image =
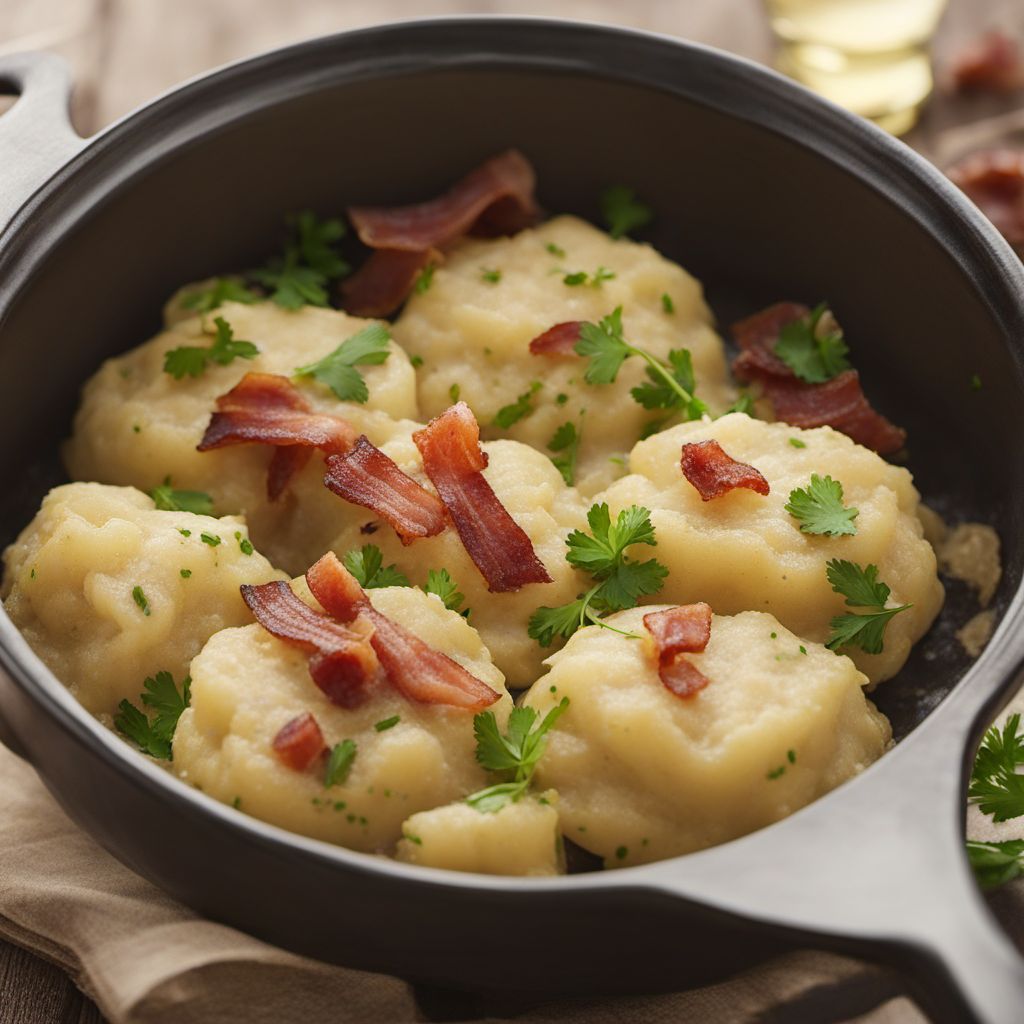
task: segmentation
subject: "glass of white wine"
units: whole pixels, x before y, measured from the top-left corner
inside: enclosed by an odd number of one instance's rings
[[[778,59],[779,69],[825,97],[873,121],[894,134],[903,134],[915,124],[921,107],[934,88],[929,45],[947,0],[765,0],[772,28],[780,44]]]

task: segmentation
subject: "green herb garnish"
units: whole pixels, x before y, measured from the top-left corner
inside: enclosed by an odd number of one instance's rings
[[[234,340],[232,328],[221,316],[214,319],[216,334],[211,346],[182,346],[168,351],[164,358],[164,370],[177,380],[187,376],[197,378],[201,376],[211,362],[220,365],[229,365],[235,358],[254,359],[261,351],[251,341]]]
[[[379,365],[385,362],[390,354],[390,335],[386,327],[372,323],[347,339],[331,353],[314,363],[295,369],[294,373],[296,377],[310,376],[329,387],[339,400],[356,402],[362,404],[368,400],[369,392],[364,378],[355,367],[359,365]]]
[[[599,266],[593,274],[589,275],[583,271],[578,271],[565,274],[563,278],[563,283],[568,286],[580,286],[585,284],[596,288],[601,286],[604,281],[614,279],[617,275],[603,266]]]
[[[791,490],[785,510],[800,522],[800,530],[805,533],[834,536],[855,535],[858,529],[853,521],[858,515],[858,509],[843,507],[843,485],[829,476],[822,477],[812,473],[808,487]]]
[[[423,294],[431,287],[435,271],[435,264],[429,262],[419,274],[414,282],[413,289],[416,294]]]
[[[221,306],[224,302],[231,301],[247,304],[251,304],[260,300],[260,296],[245,286],[241,278],[231,276],[215,278],[208,286],[189,292],[182,297],[180,304],[182,308],[205,314]]]
[[[502,275],[501,269],[489,269],[483,268],[481,275],[481,279],[489,283],[496,284],[500,282]]]
[[[819,335],[818,326],[827,309],[826,304],[821,302],[810,314],[783,326],[773,352],[802,380],[812,383],[823,383],[851,367],[846,357],[849,351],[840,329]]]
[[[184,511],[200,515],[213,516],[214,504],[210,495],[203,492],[187,490],[176,490],[171,485],[171,479],[168,475],[164,480],[163,484],[151,490],[149,494],[158,510],[177,511]]]
[[[383,555],[380,548],[372,544],[347,552],[342,558],[343,564],[364,589],[376,589],[394,586],[411,586],[408,579],[394,564],[384,567],[383,562]]]
[[[651,222],[653,215],[651,208],[637,200],[635,192],[632,188],[620,185],[606,189],[600,199],[601,215],[608,226],[611,237],[617,239]]]
[[[215,535],[204,532],[200,535],[201,542],[211,547],[215,547],[220,545],[222,541],[219,535]]]
[[[581,410],[578,426],[571,422],[567,422],[558,427],[547,445],[548,449],[555,454],[550,457],[553,464],[559,471],[568,486],[574,486],[579,446],[581,441],[583,420],[586,410]]]
[[[134,602],[143,613],[147,617],[151,615],[151,611],[148,600],[141,586],[137,585],[132,589],[132,597]]]
[[[438,596],[447,609],[458,612],[465,599],[463,594],[458,590],[458,586],[445,568],[437,570],[429,570],[427,581],[422,588],[426,593]]]
[[[348,777],[357,752],[357,747],[354,741],[350,739],[345,739],[334,746],[331,750],[326,768],[324,782],[325,788],[344,783]]]
[[[533,381],[526,392],[519,395],[514,403],[503,406],[494,417],[493,424],[501,428],[507,429],[526,416],[534,410],[533,397],[542,387],[541,381]]]
[[[344,223],[338,219],[318,220],[309,210],[287,219],[292,233],[282,256],[251,272],[252,278],[271,291],[270,299],[285,309],[295,310],[305,305],[328,306],[327,286],[331,280],[341,278],[350,272],[350,265],[337,253],[337,245],[346,232]]]
[[[169,672],[162,671],[144,680],[141,701],[148,708],[155,709],[156,715],[151,719],[126,699],[118,704],[119,712],[114,718],[114,727],[138,746],[142,752],[159,759],[171,760],[173,736],[181,714],[190,704],[190,680],[187,676],[183,681],[181,693],[179,693]]]
[[[847,613],[833,618],[830,624],[832,632],[826,646],[833,650],[849,645],[859,646],[866,653],[877,654],[882,652],[885,629],[891,617],[913,606],[908,604],[893,608],[884,607],[890,595],[890,587],[877,580],[878,568],[872,564],[864,568],[848,560],[832,559],[826,565],[827,578],[835,592],[844,596],[848,607],[871,609],[863,613]]]
[[[375,723],[374,728],[376,732],[381,732],[389,730],[399,723],[400,719],[400,715],[395,715]]]

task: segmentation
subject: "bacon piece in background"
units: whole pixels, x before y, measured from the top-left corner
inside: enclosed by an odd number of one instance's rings
[[[766,496],[770,490],[768,480],[754,467],[735,460],[725,452],[716,440],[711,439],[682,445],[681,464],[683,474],[698,492],[704,502],[717,498],[736,488],[745,488]]]
[[[582,327],[585,321],[571,321],[557,324],[530,341],[529,348],[532,355],[576,356],[575,345],[580,340]]]
[[[422,456],[425,470],[442,500],[467,552],[478,568],[492,593],[514,591],[529,583],[547,583],[553,581],[538,557],[527,534],[515,523],[482,474],[488,459],[479,444],[479,426],[468,405],[459,401],[412,436]]]
[[[360,316],[385,316],[393,312],[410,293],[417,276],[428,264],[444,258],[440,250],[467,234],[497,235],[514,233],[536,222],[540,213],[534,197],[536,178],[528,159],[512,148],[492,158],[463,177],[442,196],[420,203],[394,207],[354,206],[346,211],[361,241],[375,251],[359,271],[341,285],[342,305],[347,311]]]
[[[368,698],[370,687],[378,673],[378,661],[365,630],[360,632],[348,628],[329,616],[316,611],[300,599],[284,580],[258,585],[244,585],[240,588],[243,599],[259,624],[274,636],[309,653],[309,675],[332,703],[350,709],[360,706]]]
[[[300,449],[319,448],[328,454],[345,452],[356,440],[356,432],[344,419],[312,412],[306,401],[285,376],[248,372],[234,388],[216,400],[216,409],[197,449],[203,451],[239,444],[265,444],[278,447],[268,471],[268,497],[275,501],[310,457]]]
[[[872,408],[862,390],[857,371],[844,371],[831,380],[818,384],[800,380],[773,352],[783,326],[808,314],[807,306],[783,301],[733,325],[733,334],[742,351],[732,362],[733,373],[741,383],[760,382],[765,398],[771,401],[775,419],[798,427],[807,428],[827,425],[844,433],[856,442],[883,454],[896,452],[905,445],[906,433]]]
[[[953,85],[961,92],[987,92],[1000,94],[1014,91],[1024,85],[1024,69],[1022,69],[1020,49],[1017,40],[998,29],[991,29],[972,41],[957,57],[952,68]]]
[[[327,748],[322,732],[314,716],[308,711],[288,721],[277,733],[272,743],[273,749],[281,761],[288,767],[298,771],[304,771],[325,753]]]
[[[1002,148],[996,148],[977,153],[963,160],[948,170],[948,176],[977,206],[1011,245],[1024,246],[1024,151]]]
[[[394,461],[362,435],[346,453],[327,457],[327,471],[324,480],[326,486],[346,501],[368,508],[387,521],[395,530],[404,546],[417,539],[437,535],[447,527],[447,516],[443,503],[400,469]]]
[[[690,697],[709,684],[709,680],[690,662],[682,656],[687,653],[698,653],[704,651],[710,639],[712,616],[712,610],[706,603],[701,602],[692,605],[678,606],[643,616],[644,625],[652,637],[658,652],[660,678],[669,691],[681,698]]]
[[[499,700],[500,695],[457,663],[375,609],[358,583],[332,552],[328,553],[306,572],[306,579],[312,593],[328,613],[344,621],[363,615],[373,626],[370,642],[390,682],[405,698],[423,703],[447,705],[477,712]]]

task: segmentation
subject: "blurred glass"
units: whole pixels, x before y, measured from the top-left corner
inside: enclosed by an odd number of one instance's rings
[[[834,102],[872,120],[895,135],[904,134],[915,124],[921,108],[934,86],[929,46],[947,0],[765,0],[772,27],[779,43],[777,63],[780,70]]]

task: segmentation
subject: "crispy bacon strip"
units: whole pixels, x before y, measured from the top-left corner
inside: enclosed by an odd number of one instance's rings
[[[717,498],[736,488],[746,488],[766,496],[770,490],[768,481],[756,468],[733,459],[722,448],[716,440],[711,439],[682,445],[681,465],[683,474],[699,493],[704,502]]]
[[[488,459],[479,444],[479,426],[468,406],[460,401],[412,435],[422,457],[425,470],[442,500],[466,550],[486,581],[491,592],[514,592],[526,584],[551,582],[551,577],[537,555],[527,534],[515,523],[482,474]]]
[[[356,431],[343,419],[314,412],[287,378],[275,374],[248,373],[234,388],[216,400],[216,408],[197,450],[206,451],[232,445],[258,443],[277,447],[268,472],[268,497],[276,501],[311,455],[308,449],[319,448],[328,453],[345,452],[356,439]]]
[[[954,85],[962,92],[981,92],[1004,93],[1010,92],[1024,85],[1024,70],[1021,66],[1020,50],[1017,41],[1001,31],[993,29],[974,40],[964,49],[955,62],[952,71]]]
[[[488,707],[499,699],[500,695],[444,654],[438,651],[374,608],[354,577],[348,572],[333,553],[328,553],[306,572],[306,579],[312,593],[324,608],[339,620],[348,621],[357,616],[365,616],[373,626],[370,642],[389,680],[407,699],[429,704],[442,704],[475,711]]]
[[[694,665],[682,656],[686,653],[698,653],[704,651],[710,639],[712,611],[709,605],[701,603],[676,607],[645,615],[642,621],[657,646],[659,662],[659,676],[668,690],[680,698],[690,697],[710,682]]]
[[[511,149],[487,161],[460,180],[441,197],[421,203],[397,207],[358,206],[349,208],[348,215],[362,242],[373,249],[391,249],[417,252],[440,247],[467,233],[488,209],[505,200],[497,212],[503,219],[509,217],[511,208],[521,213],[518,222],[520,227],[527,216],[531,223],[540,214],[534,198],[535,176],[532,166],[520,152]]]
[[[807,306],[787,302],[774,305],[734,325],[733,332],[742,350],[732,364],[734,375],[743,383],[760,382],[764,396],[771,401],[775,418],[795,426],[807,428],[827,425],[846,434],[855,441],[882,454],[889,454],[902,448],[906,439],[906,433],[872,408],[862,390],[857,371],[849,370],[824,383],[814,384],[800,380],[774,353],[774,347],[782,328],[788,323],[808,314]]]
[[[350,629],[324,614],[317,612],[300,599],[285,581],[275,581],[260,585],[244,585],[240,588],[243,599],[261,626],[274,636],[310,653],[309,672],[314,681],[332,703],[350,709],[360,706],[369,697],[369,689],[377,674],[378,662],[367,635]]]
[[[529,344],[530,354],[541,355],[576,356],[575,345],[580,340],[582,327],[585,321],[571,321],[557,324],[532,340]]]
[[[365,263],[352,275],[343,281],[340,287],[341,303],[344,309],[354,316],[375,318],[388,316],[398,308],[411,291],[417,278],[430,262],[439,262],[443,257],[436,250],[406,251],[395,249],[379,249],[372,253]]]
[[[948,170],[949,177],[978,207],[1004,237],[1014,246],[1024,245],[1024,151],[997,148],[975,154]]]
[[[392,459],[375,446],[363,434],[347,452],[327,457],[327,473],[323,481],[327,487],[346,501],[368,508],[391,524],[405,546],[419,538],[433,536],[443,531],[448,523],[443,503],[401,470]]]
[[[300,772],[305,770],[325,752],[326,746],[322,732],[312,713],[306,712],[288,721],[279,731],[272,742],[273,749],[281,761],[288,767]]]

